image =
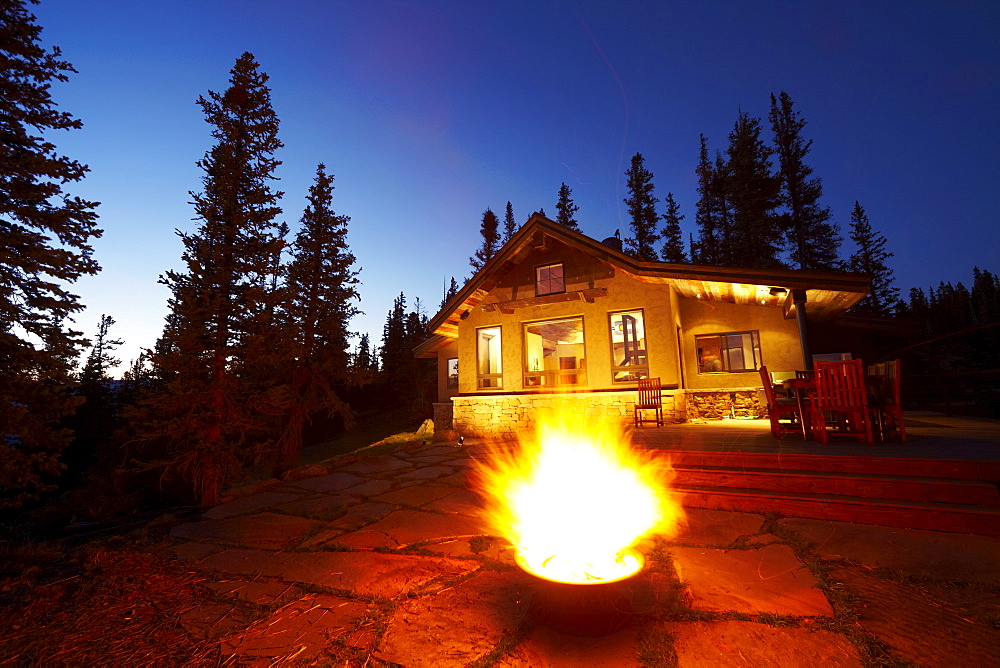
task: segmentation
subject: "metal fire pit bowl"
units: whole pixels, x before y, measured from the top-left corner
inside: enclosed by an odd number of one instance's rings
[[[625,551],[639,560],[639,568],[634,572],[618,579],[578,583],[559,581],[546,578],[529,569],[519,554],[515,554],[515,561],[522,570],[533,578],[533,592],[528,615],[537,623],[557,631],[578,636],[600,636],[612,634],[625,627],[633,615],[632,603],[633,581],[636,576],[640,575],[644,566],[644,557],[637,551],[630,548]]]

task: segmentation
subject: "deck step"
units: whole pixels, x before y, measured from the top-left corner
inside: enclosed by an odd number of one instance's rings
[[[668,457],[676,472],[674,487],[683,493],[685,506],[750,511],[776,511],[788,516],[864,523],[889,526],[969,533],[1000,537],[1000,461],[984,461],[860,456],[671,450],[660,453]]]
[[[729,490],[717,487],[686,485],[675,485],[675,489],[683,494],[683,504],[688,507],[735,510],[747,512],[776,511],[787,516],[907,528],[955,532],[1000,537],[1000,509],[941,503],[916,503],[889,499],[869,498],[824,494],[805,495],[766,490]]]
[[[1000,509],[1000,493],[996,484],[975,480],[886,475],[848,474],[829,472],[759,469],[741,469],[729,467],[682,466],[674,466],[677,474],[674,484],[733,489],[750,489],[805,494],[826,494],[851,497],[892,499],[903,501],[948,503]]]

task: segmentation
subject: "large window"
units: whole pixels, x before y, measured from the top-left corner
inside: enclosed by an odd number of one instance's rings
[[[540,296],[565,292],[563,265],[559,263],[536,267],[536,296]]]
[[[614,382],[630,382],[649,376],[643,310],[610,313],[610,336],[612,347],[612,373]]]
[[[759,335],[757,331],[748,331],[696,336],[695,340],[698,359],[698,374],[725,372],[731,373],[756,371],[760,364],[760,352]]]
[[[586,384],[586,375],[583,321],[582,317],[524,324],[524,386],[550,386]]]
[[[482,328],[477,330],[477,385],[479,389],[502,389],[502,361],[501,328],[497,327]]]

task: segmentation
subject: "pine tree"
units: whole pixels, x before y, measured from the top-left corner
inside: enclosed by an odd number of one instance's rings
[[[116,323],[110,315],[102,315],[91,348],[79,377],[77,392],[85,400],[71,420],[75,437],[72,445],[66,454],[69,477],[74,480],[95,463],[95,459],[107,460],[112,447],[113,435],[118,423],[122,399],[113,384],[110,371],[122,361],[114,356],[114,350],[124,343],[121,339],[110,338],[109,329]]]
[[[688,260],[684,249],[683,234],[679,223],[684,217],[680,212],[679,206],[674,199],[672,193],[668,193],[665,200],[666,206],[666,211],[663,218],[665,224],[661,234],[665,241],[661,251],[661,256],[664,261],[675,263],[686,263]]]
[[[555,222],[567,228],[579,231],[579,227],[574,215],[579,210],[571,198],[572,191],[563,181],[558,192],[558,199],[556,207],[557,213]]]
[[[699,160],[697,168],[699,199],[697,203],[695,221],[699,231],[698,242],[692,241],[691,247],[692,263],[718,266],[726,263],[726,254],[725,240],[728,236],[727,221],[725,215],[724,195],[721,191],[719,175],[709,156],[707,138],[703,135],[699,135]]]
[[[452,276],[448,287],[445,291],[441,302],[439,306],[439,310],[443,309],[451,299],[457,295],[459,288],[456,279]]]
[[[469,258],[470,264],[474,272],[477,272],[496,254],[500,247],[500,238],[498,232],[499,222],[494,212],[488,208],[483,215],[480,232],[483,240],[482,244],[472,257]]]
[[[281,474],[296,463],[302,444],[302,431],[312,415],[321,411],[328,415],[339,414],[349,427],[352,419],[351,411],[335,392],[333,384],[347,382],[349,374],[349,321],[360,312],[354,303],[360,298],[357,288],[359,271],[354,270],[355,257],[349,250],[346,238],[350,217],[333,212],[333,176],[326,173],[325,165],[320,163],[307,197],[308,204],[300,221],[300,228],[292,248],[292,259],[287,272],[287,297],[283,312],[284,326],[291,331],[292,353],[275,373],[285,372],[287,386],[281,394],[280,411],[285,416],[278,442],[276,473]]]
[[[774,212],[780,201],[779,194],[780,181],[771,171],[770,155],[774,152],[760,139],[761,121],[741,111],[729,137],[730,142],[727,151],[726,172],[722,177],[727,201],[732,210],[731,234],[726,246],[729,251],[728,264],[735,266],[767,268],[786,266],[778,257],[783,237]]]
[[[277,136],[278,120],[271,106],[268,80],[251,53],[242,54],[231,71],[230,86],[223,94],[212,92],[198,100],[217,142],[197,164],[204,171],[202,192],[192,193],[199,229],[193,234],[181,233],[185,271],[168,271],[160,280],[171,289],[171,318],[164,333],[163,356],[153,361],[166,377],[162,391],[149,399],[137,423],[143,443],[166,451],[157,453],[171,462],[170,471],[191,486],[193,499],[205,506],[217,503],[222,485],[235,477],[244,465],[258,458],[259,433],[269,422],[261,413],[277,381],[268,373],[280,363],[275,354],[287,357],[286,333],[274,323],[274,310],[279,296],[269,290],[281,244],[277,202],[282,194],[269,186],[279,162],[273,155],[282,145]]]
[[[114,325],[115,321],[111,316],[104,314],[100,318],[96,335],[89,354],[80,375],[80,381],[82,385],[103,383],[111,379],[109,371],[121,363],[120,359],[113,356],[114,349],[124,344],[121,339],[113,339],[109,337],[110,327]]]
[[[41,45],[41,28],[21,0],[0,2],[0,249],[0,398],[0,508],[16,506],[50,488],[62,468],[58,455],[73,437],[61,424],[81,401],[69,393],[74,361],[84,343],[80,332],[68,328],[67,321],[83,307],[65,287],[85,275],[96,274],[101,267],[92,258],[91,238],[100,237],[95,210],[97,204],[65,193],[64,185],[82,180],[89,168],[61,154],[45,135],[54,130],[79,129],[83,123],[57,108],[49,89],[54,82],[66,82],[74,67],[62,59],[58,46],[46,51]]]
[[[637,153],[632,157],[630,169],[625,173],[628,178],[627,185],[630,196],[624,200],[628,208],[633,236],[625,240],[629,248],[628,254],[641,260],[653,261],[658,260],[654,245],[659,238],[656,229],[659,217],[654,209],[658,200],[653,194],[654,187],[652,181],[653,175],[644,167],[644,159],[641,153]]]
[[[518,228],[515,219],[511,203],[509,200],[506,205],[504,224],[504,232],[501,245],[505,245],[516,232]]]
[[[771,94],[770,120],[779,159],[782,203],[788,212],[783,215],[784,222],[782,226],[788,236],[791,260],[801,269],[835,270],[838,264],[838,250],[841,243],[840,233],[836,225],[830,222],[830,209],[819,204],[822,193],[821,179],[812,176],[813,170],[804,161],[812,144],[812,140],[804,140],[801,133],[806,123],[795,111],[790,96],[782,90],[778,98]]]
[[[885,249],[887,240],[873,229],[862,206],[856,201],[851,217],[851,230],[850,237],[857,247],[857,251],[848,259],[848,268],[852,271],[868,275],[872,282],[872,291],[853,307],[851,311],[880,315],[889,315],[893,312],[898,301],[898,290],[894,285],[893,272],[885,262],[894,255]]]
[[[380,351],[380,365],[382,380],[390,387],[397,387],[405,366],[408,362],[410,356],[406,346],[407,342],[406,331],[406,301],[405,296],[402,292],[394,301],[392,309],[388,313],[383,330],[382,343]]]

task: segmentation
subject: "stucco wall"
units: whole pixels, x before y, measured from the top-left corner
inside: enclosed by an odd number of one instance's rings
[[[756,387],[760,385],[759,372],[698,374],[695,335],[757,330],[760,336],[760,347],[762,362],[771,372],[780,371],[786,372],[804,368],[799,341],[796,319],[785,319],[780,309],[771,307],[743,305],[687,299],[679,299],[679,305],[682,327],[683,361],[688,389],[712,389],[721,388]]]

